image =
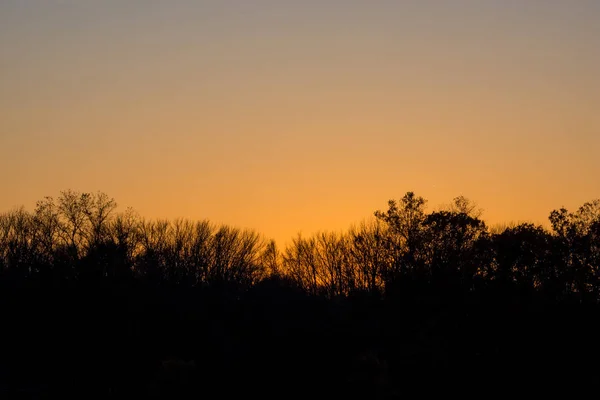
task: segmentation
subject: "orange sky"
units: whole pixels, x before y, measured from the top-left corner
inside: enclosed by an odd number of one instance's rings
[[[463,193],[484,208],[484,219],[490,223],[526,220],[543,223],[551,210],[564,205],[572,210],[600,194],[600,1],[400,1],[304,0],[137,1],[9,0],[0,2],[0,166],[3,189],[0,193],[0,211],[22,204],[31,210],[37,200],[65,189],[107,192],[124,208],[131,205],[146,217],[188,217],[255,229],[283,243],[300,231],[309,234],[320,229],[344,229],[411,190],[428,199],[430,211]]]

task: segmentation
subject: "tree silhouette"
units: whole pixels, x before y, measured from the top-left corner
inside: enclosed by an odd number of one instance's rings
[[[379,219],[368,223],[364,222],[357,227],[351,227],[348,233],[348,237],[347,241],[348,245],[348,261],[352,266],[354,272],[353,281],[353,288],[359,290],[365,290],[371,293],[379,293],[383,290],[384,280],[387,275],[390,262],[390,253],[387,247],[388,233],[387,228]]]
[[[403,276],[410,274],[419,270],[421,266],[423,255],[421,245],[423,242],[422,233],[422,224],[425,217],[425,209],[426,200],[421,197],[417,197],[413,192],[407,192],[398,204],[395,200],[388,201],[388,211],[376,211],[374,215],[378,219],[386,223],[388,227],[387,245],[391,255],[392,261],[386,280],[386,284],[392,284]]]
[[[476,243],[487,235],[487,228],[483,222],[463,212],[456,212],[440,211],[428,214],[422,224],[426,229],[428,261],[428,272],[430,279],[439,283],[449,283],[453,282],[462,286],[471,287],[480,267],[473,261],[477,260],[476,253]]]
[[[570,213],[564,208],[552,211],[549,217],[555,236],[555,264],[559,265],[568,285],[565,289],[568,293],[584,298],[598,299],[597,285],[598,271],[598,238],[595,231],[600,219],[600,199],[583,204],[575,213]]]
[[[600,200],[589,201],[572,213],[562,207],[549,213],[552,231],[530,223],[514,224],[490,230],[481,218],[481,210],[463,195],[441,210],[426,212],[426,200],[410,191],[371,218],[342,232],[321,232],[305,237],[299,235],[282,250],[255,231],[202,221],[142,219],[132,208],[118,213],[116,202],[105,193],[81,193],[69,190],[37,202],[32,212],[19,208],[0,214],[0,299],[3,342],[7,350],[0,359],[0,392],[15,387],[38,396],[93,393],[108,397],[184,396],[287,396],[293,391],[296,395],[339,398],[395,398],[466,380],[509,387],[513,382],[505,372],[510,371],[532,383],[536,374],[547,379],[565,380],[573,373],[597,372],[594,366],[576,369],[599,355],[594,344],[600,330]]]

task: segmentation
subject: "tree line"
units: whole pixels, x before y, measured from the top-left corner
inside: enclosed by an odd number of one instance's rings
[[[118,213],[116,201],[104,193],[79,193],[67,189],[56,199],[48,197],[38,201],[33,213],[21,208],[0,214],[0,270],[5,279],[53,280],[66,283],[92,279],[103,280],[137,279],[174,285],[195,286],[219,284],[247,288],[267,278],[285,279],[310,294],[329,297],[346,296],[354,292],[383,293],[430,288],[437,290],[454,289],[467,291],[500,290],[540,296],[553,301],[572,299],[595,302],[599,299],[600,237],[600,200],[588,201],[573,213],[563,208],[549,212],[551,231],[530,223],[521,223],[492,231],[480,217],[481,213],[473,202],[460,195],[446,209],[426,213],[426,199],[409,192],[398,201],[390,199],[387,210],[376,211],[372,219],[351,227],[345,232],[320,232],[308,237],[297,236],[281,252],[275,242],[267,240],[256,231],[212,224],[208,221],[169,220],[146,220],[130,209]]]
[[[528,223],[489,228],[481,218],[481,212],[473,202],[460,195],[443,209],[427,212],[426,200],[410,191],[370,217],[342,232],[321,232],[307,236],[299,235],[283,248],[257,232],[204,221],[145,219],[130,208],[119,212],[116,201],[105,193],[82,193],[66,189],[58,197],[43,197],[31,212],[22,207],[0,214],[0,339],[8,346],[0,359],[0,396],[14,387],[32,397],[54,394],[180,398],[249,396],[355,398],[395,398],[455,387],[457,394],[481,384],[489,388],[522,386],[521,375],[539,391],[551,382],[567,382],[571,373],[580,381],[599,372],[593,361],[599,356],[595,343],[600,332],[599,283],[600,253],[600,199],[587,202],[573,212],[562,208],[549,212],[549,228]]]

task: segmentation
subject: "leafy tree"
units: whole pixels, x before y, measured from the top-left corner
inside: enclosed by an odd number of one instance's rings
[[[496,263],[494,280],[506,286],[517,285],[526,290],[541,288],[549,280],[557,279],[556,272],[548,262],[551,239],[543,227],[527,223],[523,223],[508,229],[493,238],[496,255]]]
[[[427,229],[428,259],[430,279],[439,282],[454,282],[469,287],[478,271],[480,266],[475,263],[476,242],[488,233],[484,222],[464,212],[441,211],[428,214],[422,224]]]
[[[421,245],[423,244],[423,235],[422,224],[425,218],[425,208],[426,200],[420,196],[416,196],[413,192],[407,192],[398,203],[394,199],[388,202],[388,211],[376,211],[374,215],[388,226],[389,232],[387,243],[392,259],[392,265],[388,272],[387,281],[392,282],[403,276],[418,270],[423,262],[423,250]]]
[[[566,289],[567,292],[575,294],[581,298],[589,298],[598,299],[598,274],[600,267],[598,260],[600,256],[598,252],[598,242],[595,230],[600,222],[600,198],[589,202],[584,203],[577,211],[572,213],[563,207],[550,213],[549,218],[555,237],[555,263],[561,266],[563,273],[566,277],[566,281],[570,283]]]

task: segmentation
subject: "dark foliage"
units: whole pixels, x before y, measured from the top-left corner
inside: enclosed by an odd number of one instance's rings
[[[43,198],[32,213],[19,209],[0,215],[0,291],[2,355],[0,362],[0,394],[38,398],[50,395],[88,397],[228,398],[233,397],[394,398],[437,393],[487,396],[505,391],[555,391],[562,383],[573,393],[592,386],[596,379],[599,335],[600,201],[596,200],[571,213],[564,209],[552,211],[549,218],[552,230],[526,223],[495,230],[487,228],[474,204],[460,196],[447,209],[426,213],[424,199],[410,192],[371,219],[340,234],[323,232],[307,238],[299,236],[282,252],[255,232],[199,221],[144,221],[131,210],[117,214],[115,201],[104,194],[65,192],[57,199]]]

